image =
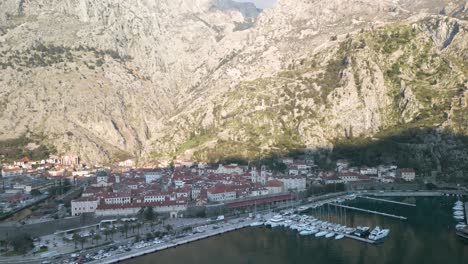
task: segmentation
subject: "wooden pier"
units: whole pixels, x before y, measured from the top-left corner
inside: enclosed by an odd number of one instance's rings
[[[358,196],[356,197],[367,199],[379,201],[391,203],[402,205],[408,206],[412,206],[414,207],[417,205],[408,203],[402,202],[401,202],[390,200],[380,198],[376,198],[367,196]]]
[[[406,220],[407,218],[402,216],[394,215],[381,212],[370,210],[354,207],[344,205],[340,204],[333,203],[329,203],[329,204],[334,206],[341,207],[353,210],[364,212],[371,213],[384,216],[395,218],[403,220]]]

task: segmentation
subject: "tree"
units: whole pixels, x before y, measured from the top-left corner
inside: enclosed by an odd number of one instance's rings
[[[102,238],[99,234],[95,234],[93,238],[96,242],[96,244],[99,244],[99,242]]]
[[[136,225],[137,231],[139,235],[140,233],[140,229],[142,226],[142,225],[139,221]]]
[[[123,237],[125,233],[124,227],[122,226],[123,227],[119,227],[119,229],[118,229],[121,235],[121,237]]]
[[[0,239],[0,246],[2,249],[2,250],[6,252],[7,250],[8,252],[8,243],[7,241],[2,239],[1,241]]]
[[[14,251],[19,254],[25,254],[30,250],[33,248],[33,242],[31,237],[27,235],[19,235],[21,236],[17,236],[10,240],[11,246],[12,246]]]
[[[105,240],[107,241],[110,234],[110,230],[109,229],[105,229],[107,230],[104,230]]]
[[[123,228],[125,232],[125,238],[129,238],[128,237],[129,226],[126,222],[123,227]]]
[[[75,249],[77,249],[77,244],[81,237],[77,232],[76,234],[76,230],[73,234],[72,239],[74,241],[75,245]]]
[[[40,196],[42,194],[40,190],[36,189],[32,190],[31,190],[30,194],[33,196]]]
[[[172,225],[169,224],[165,226],[166,231],[169,233],[173,231],[173,229]]]
[[[81,248],[83,251],[84,245],[86,243],[87,239],[85,237],[81,237],[80,236],[79,241],[81,245]]]
[[[154,212],[153,207],[149,206],[144,210],[144,215],[143,215],[145,220],[148,221],[154,221],[155,217],[155,213]]]
[[[91,230],[90,231],[91,239],[91,243],[94,244],[94,240],[95,230],[93,229]]]
[[[113,239],[114,235],[117,231],[115,227],[113,226],[110,230],[111,239]]]

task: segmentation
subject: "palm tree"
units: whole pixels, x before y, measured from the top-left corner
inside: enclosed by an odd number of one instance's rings
[[[114,235],[116,232],[116,227],[115,229],[114,225],[110,231],[111,239],[113,239]]]
[[[81,246],[82,251],[84,247],[84,245],[87,240],[85,237],[80,237],[79,242],[80,240]]]
[[[94,240],[95,230],[93,229],[91,230],[90,231],[91,239],[91,243],[94,244]]]
[[[109,234],[110,236],[110,232],[107,228],[106,230],[104,230],[105,239],[107,242],[108,239]]]
[[[123,228],[125,232],[125,238],[129,238],[128,237],[129,226],[126,222],[123,227]]]
[[[139,221],[136,225],[137,231],[139,235],[140,233],[140,229],[142,226],[142,225]]]
[[[96,244],[100,244],[97,242],[103,238],[98,234],[95,234],[94,237],[93,237],[96,242]]]
[[[78,233],[74,232],[72,238],[73,242],[74,240],[75,245],[75,249],[77,249],[77,244],[81,237]]]
[[[124,236],[125,232],[123,225],[121,228],[120,226],[118,230],[120,233],[122,238]]]
[[[7,241],[2,239],[1,241],[0,239],[0,247],[1,247],[3,251],[7,251],[7,247],[6,249],[7,245]]]

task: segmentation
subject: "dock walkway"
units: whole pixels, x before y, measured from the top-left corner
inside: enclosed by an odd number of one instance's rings
[[[403,202],[401,202],[385,199],[372,197],[366,196],[358,196],[356,197],[367,199],[379,201],[391,203],[402,205],[408,206],[412,206],[414,207],[417,205]]]
[[[402,216],[394,215],[381,212],[370,210],[354,207],[344,205],[340,204],[333,203],[329,203],[329,204],[334,206],[341,207],[358,211],[370,213],[376,214],[389,217],[395,218],[403,220],[406,220],[407,218]]]
[[[465,205],[465,217],[467,225],[468,225],[468,202],[466,202]]]

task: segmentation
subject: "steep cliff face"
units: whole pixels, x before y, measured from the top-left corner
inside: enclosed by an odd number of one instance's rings
[[[176,105],[199,80],[221,63],[225,54],[236,47],[235,42],[231,45],[220,45],[226,35],[233,32],[237,23],[243,23],[246,19],[236,7],[221,11],[210,1],[9,1],[2,2],[1,7],[2,12],[0,46],[2,68],[0,78],[2,99],[1,138],[10,138],[25,133],[44,132],[57,145],[59,152],[78,152],[87,160],[106,161],[113,157],[138,156],[152,133],[160,124],[160,120],[172,115]],[[244,34],[240,30],[237,35]]]
[[[432,127],[464,133],[459,116],[463,116],[466,85],[466,3],[462,1],[424,0],[413,1],[335,0],[293,1],[281,0],[272,8],[261,13],[251,5],[231,1],[191,0],[162,1],[68,0],[63,1],[27,0],[7,0],[0,3],[0,139],[12,138],[22,134],[45,134],[61,153],[77,153],[86,160],[100,162],[132,156],[148,159],[171,156],[185,153],[215,160],[222,156],[237,156],[252,158],[297,148],[318,149],[333,149],[341,139],[379,136],[400,127]]]

